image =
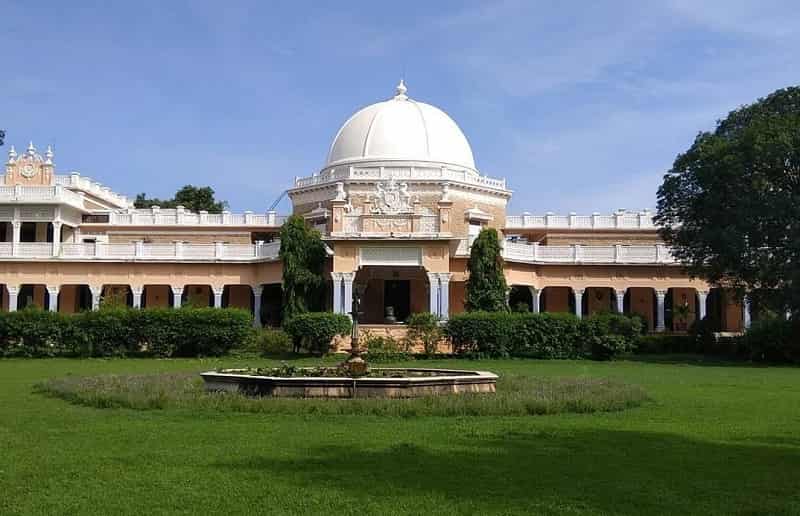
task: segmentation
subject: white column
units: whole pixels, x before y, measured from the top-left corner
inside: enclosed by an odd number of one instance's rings
[[[19,252],[19,247],[21,235],[21,226],[22,222],[16,220],[12,222],[12,255],[17,256]]]
[[[46,287],[48,294],[49,299],[48,300],[48,307],[47,307],[49,311],[56,312],[58,308],[58,298],[60,287],[56,285],[57,286],[48,286]]]
[[[440,320],[446,320],[449,318],[449,284],[452,274],[450,273],[439,273],[440,287]]]
[[[542,290],[534,287],[529,287],[532,299],[532,313],[539,313],[541,310],[540,302],[540,298]]]
[[[575,314],[580,320],[582,317],[582,301],[585,289],[574,288],[573,290],[575,299]]]
[[[343,291],[343,295],[342,304],[344,313],[351,315],[353,300],[353,283],[355,276],[355,272],[349,273],[342,273]]]
[[[216,287],[212,286],[213,300],[213,304],[214,308],[222,308],[222,301],[224,290],[224,286]]]
[[[742,311],[743,309],[743,325],[745,330],[751,326],[751,319],[750,300],[748,296],[743,297]]]
[[[427,274],[429,279],[429,311],[437,316],[440,315],[440,306],[439,302],[440,291],[439,278],[437,273],[432,273],[428,272]]]
[[[706,317],[707,303],[708,291],[701,291],[697,290],[698,300],[698,308],[697,306],[698,321],[702,321]]]
[[[90,286],[89,288],[91,293],[92,299],[92,310],[96,310],[99,309],[102,292],[102,286]]]
[[[342,279],[342,273],[331,272],[331,276],[333,284],[332,288],[333,294],[333,313],[345,313],[343,306],[343,295],[342,288],[343,290]]]
[[[665,332],[665,299],[667,294],[667,290],[656,290],[656,317],[657,315],[655,331],[660,332]]]
[[[253,310],[254,318],[253,323],[254,327],[259,328],[262,326],[261,317],[261,305],[262,301],[263,285],[252,285],[253,297]]]
[[[60,252],[61,237],[61,233],[62,223],[57,221],[53,222],[53,231],[52,254],[54,256],[58,256]]]
[[[7,288],[9,295],[9,312],[17,311],[18,305],[18,301],[19,287],[15,286],[8,286],[7,284]]]
[[[143,291],[143,287],[131,287],[132,297],[132,302],[133,308],[137,309],[141,309]]]
[[[173,308],[181,308],[181,299],[183,292],[184,286],[179,285],[170,286],[173,296],[172,305]]]
[[[624,313],[624,299],[627,289],[628,288],[615,289],[616,301],[616,311],[621,314]]]

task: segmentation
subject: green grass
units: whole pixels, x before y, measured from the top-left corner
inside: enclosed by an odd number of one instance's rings
[[[163,373],[155,375],[105,375],[51,379],[36,385],[36,390],[75,403],[98,408],[169,409],[182,409],[249,412],[279,414],[340,415],[372,415],[410,417],[429,416],[516,416],[567,413],[587,413],[622,410],[640,405],[648,399],[642,387],[597,378],[542,378],[526,375],[503,375],[498,379],[497,394],[465,394],[457,396],[435,396],[411,399],[386,399],[366,398],[341,400],[253,397],[237,393],[206,393],[202,379],[195,373]]]
[[[48,378],[108,374],[149,374],[268,364],[263,360],[0,360],[0,514],[321,514],[800,514],[800,369],[682,361],[681,356],[655,362],[484,361],[449,361],[425,363],[431,366],[490,370],[503,375],[524,375],[539,378],[571,377],[606,378],[643,387],[653,401],[624,411],[536,416],[420,417],[302,414],[271,414],[174,407],[165,410],[101,409],[73,404],[34,392],[34,385]]]

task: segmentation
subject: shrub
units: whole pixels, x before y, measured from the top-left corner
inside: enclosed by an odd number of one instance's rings
[[[632,352],[642,331],[642,324],[640,319],[616,313],[599,313],[585,319],[581,322],[582,338],[586,353],[596,360],[608,360],[617,355]]]
[[[793,320],[786,320],[776,318],[754,321],[743,338],[743,344],[750,359],[757,361],[777,362],[800,363],[800,322]]]
[[[413,313],[407,320],[407,337],[408,341],[407,348],[410,349],[413,344],[417,342],[422,342],[425,354],[430,355],[436,353],[438,344],[444,335],[438,318],[435,314],[429,312]]]
[[[377,362],[400,361],[411,359],[412,355],[407,351],[406,344],[388,335],[374,335],[368,331],[363,331],[360,337],[360,346],[367,348],[368,360],[371,362]]]
[[[265,328],[257,331],[254,340],[254,347],[259,353],[265,356],[285,355],[290,354],[293,350],[292,339],[285,331],[268,328]]]
[[[651,354],[693,353],[698,351],[699,342],[698,337],[691,335],[653,334],[646,334],[637,336],[634,350],[636,353]]]
[[[351,332],[351,321],[346,315],[327,312],[309,312],[296,315],[287,321],[284,325],[284,329],[293,339],[295,349],[304,348],[315,354],[324,354],[329,351],[332,339],[336,336],[343,336]]]
[[[69,346],[65,345],[65,339],[70,333],[69,322],[65,316],[54,312],[44,311],[33,306],[20,311],[0,313],[0,355],[5,356],[32,357],[48,357],[72,354]]]

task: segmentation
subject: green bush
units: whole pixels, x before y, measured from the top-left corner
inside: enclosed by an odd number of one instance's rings
[[[120,356],[186,356],[219,355],[246,341],[251,331],[251,317],[248,311],[235,309],[187,308],[176,310],[158,308],[141,310],[122,308],[113,305],[96,311],[89,311],[71,315],[65,315],[33,308],[15,312],[0,313],[0,355],[40,357],[53,356],[90,356],[97,357]]]
[[[521,357],[571,359],[586,357],[597,359],[609,359],[617,354],[630,351],[641,331],[641,323],[639,319],[617,314],[601,314],[582,320],[571,314],[561,313],[516,313],[494,312],[472,312],[454,315],[447,324],[446,333],[451,338],[454,349],[457,353],[493,357],[516,356]]]
[[[439,319],[435,314],[428,312],[410,314],[407,323],[407,337],[408,341],[407,348],[411,348],[415,342],[422,342],[425,354],[430,355],[436,353],[438,344],[443,336],[443,332],[439,323]]]
[[[774,318],[754,321],[742,340],[746,351],[750,359],[757,361],[789,363],[800,363],[800,321]]]
[[[367,354],[369,362],[382,362],[401,361],[413,359],[413,355],[408,352],[406,343],[400,341],[388,335],[374,335],[368,331],[363,331],[360,336],[360,347],[367,349]]]
[[[663,354],[686,353],[694,353],[699,352],[701,346],[699,338],[694,335],[654,334],[645,334],[637,336],[634,352],[644,354]]]
[[[329,312],[309,312],[296,315],[287,321],[284,325],[284,330],[293,338],[295,350],[303,348],[315,354],[324,354],[329,351],[332,339],[336,336],[343,336],[349,334],[351,330],[351,323],[350,318],[343,314],[337,314]]]
[[[268,328],[257,330],[254,340],[254,346],[257,351],[264,356],[278,356],[290,354],[293,350],[292,339],[285,331]]]

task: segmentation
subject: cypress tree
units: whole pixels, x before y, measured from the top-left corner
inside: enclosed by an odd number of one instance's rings
[[[325,281],[323,277],[326,252],[325,246],[318,231],[310,228],[301,216],[293,215],[287,219],[280,232],[281,245],[279,253],[283,267],[283,319],[287,320],[295,315],[310,311],[320,311],[323,306]]]
[[[506,297],[507,286],[504,275],[501,248],[498,232],[493,228],[486,228],[481,231],[472,245],[468,264],[469,276],[466,285],[466,310],[471,311],[490,311],[494,312],[507,310]]]

